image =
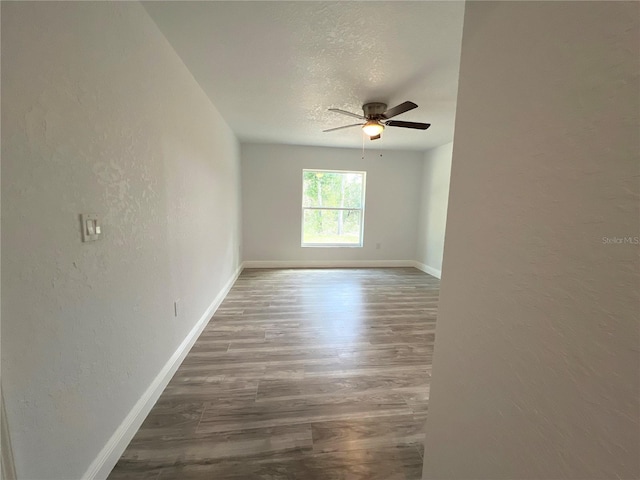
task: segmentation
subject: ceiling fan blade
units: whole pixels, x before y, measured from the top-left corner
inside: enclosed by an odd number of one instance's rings
[[[347,125],[333,128],[329,129],[323,130],[323,132],[329,132],[337,130],[339,130],[356,126],[361,126],[364,124],[362,123],[357,123],[355,124]]]
[[[432,125],[427,123],[412,122],[402,121],[394,121],[392,120],[385,122],[385,125],[399,127],[415,129],[424,130],[428,129]]]
[[[418,107],[418,105],[410,101],[406,101],[401,104],[389,109],[383,113],[383,116],[388,119],[414,109]]]
[[[343,110],[335,108],[331,108],[327,110],[334,112],[339,113],[353,117],[364,120],[366,118],[362,115],[356,114]]]
[[[378,134],[378,135],[370,137],[370,140],[374,140],[379,139],[381,138],[381,134]]]

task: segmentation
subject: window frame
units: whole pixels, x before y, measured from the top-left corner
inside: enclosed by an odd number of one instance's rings
[[[306,168],[302,170],[301,197],[302,202],[301,219],[301,247],[306,248],[308,247],[313,248],[323,247],[334,248],[364,248],[364,228],[366,189],[366,171],[343,170],[329,169],[316,169]],[[305,207],[305,198],[304,181],[306,172],[314,172],[346,174],[357,174],[362,176],[362,187],[360,208],[346,207]],[[355,211],[360,212],[360,228],[359,243],[304,243],[305,212],[308,210],[312,211],[316,210],[337,211]]]

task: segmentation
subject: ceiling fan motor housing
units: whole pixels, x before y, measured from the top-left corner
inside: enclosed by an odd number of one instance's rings
[[[364,115],[367,119],[378,119],[383,118],[383,114],[387,109],[387,105],[383,103],[379,103],[367,103],[363,105],[363,109]]]

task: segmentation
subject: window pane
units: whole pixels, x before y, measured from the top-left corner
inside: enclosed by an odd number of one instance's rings
[[[363,180],[363,175],[360,173],[353,173],[349,172],[343,173],[337,172],[305,171],[303,178],[303,206],[308,207],[351,208],[361,208],[362,204]]]
[[[347,210],[343,211],[329,210],[308,209],[304,211],[304,223],[303,244],[347,244],[358,245],[362,242],[360,240],[361,226],[361,211],[357,210]]]

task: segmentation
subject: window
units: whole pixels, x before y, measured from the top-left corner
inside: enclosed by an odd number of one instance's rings
[[[303,170],[302,229],[302,246],[344,246],[363,247],[363,232],[365,185],[366,172],[313,170]]]

